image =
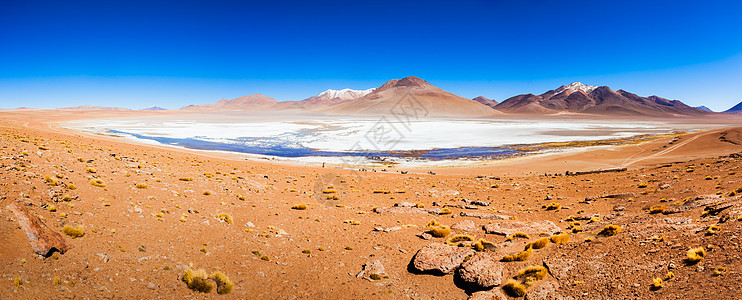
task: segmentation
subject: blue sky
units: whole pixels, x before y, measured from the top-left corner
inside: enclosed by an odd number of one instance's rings
[[[0,108],[27,107],[50,108],[88,104],[140,108],[155,105],[172,108],[259,93],[281,100],[301,100],[329,88],[375,88],[390,79],[414,75],[444,89],[467,98],[483,95],[500,101],[520,93],[540,93],[574,81],[626,90],[642,95],[657,95],[723,111],[742,100],[742,3],[735,1],[464,1],[273,1],[51,1],[0,1]]]

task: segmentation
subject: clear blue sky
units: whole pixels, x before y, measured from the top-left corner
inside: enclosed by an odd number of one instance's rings
[[[540,93],[574,81],[626,90],[645,96],[653,94],[719,110],[727,109],[742,100],[742,1],[529,1],[349,1],[117,1],[16,1],[0,1],[0,108],[27,107],[50,108],[88,104],[140,108],[155,105],[172,108],[259,93],[281,100],[301,100],[329,88],[375,88],[390,79],[415,75],[449,91],[467,98],[483,95],[500,101],[520,93]]]

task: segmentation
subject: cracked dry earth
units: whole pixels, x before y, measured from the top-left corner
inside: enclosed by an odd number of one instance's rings
[[[23,127],[6,121],[0,129],[0,295],[5,299],[84,298],[341,298],[486,299],[509,298],[544,299],[601,299],[698,298],[735,299],[741,288],[740,231],[742,224],[742,200],[736,196],[742,183],[742,157],[735,155],[692,160],[622,172],[568,176],[505,177],[495,174],[430,175],[424,172],[396,173],[359,173],[338,169],[275,165],[265,162],[223,159],[184,150],[128,144],[109,138],[98,138]],[[224,272],[235,285],[230,294],[202,293],[189,289],[181,279],[187,268]],[[41,244],[50,245],[50,253],[33,247],[19,217],[26,214],[44,226]],[[687,250],[700,247],[706,252],[701,261],[687,262]],[[530,256],[522,261],[502,262],[502,257],[529,249]],[[83,228],[84,235],[74,238],[62,232],[65,225]],[[598,235],[609,224],[621,227],[615,235]],[[525,293],[503,287],[511,278]],[[553,242],[551,236],[568,234],[568,241]],[[518,276],[518,272],[534,265],[534,273]],[[64,254],[53,246],[67,243]],[[661,287],[651,285],[661,279]]]

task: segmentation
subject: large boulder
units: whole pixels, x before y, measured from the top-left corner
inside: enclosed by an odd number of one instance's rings
[[[457,247],[439,243],[432,243],[418,250],[418,251],[413,258],[412,264],[415,269],[421,272],[439,272],[445,274],[453,272],[456,268],[460,266],[467,256],[471,256],[476,252],[472,249],[467,247]]]
[[[457,270],[457,274],[462,281],[468,284],[475,286],[479,289],[485,289],[501,285],[503,269],[503,263],[496,260],[490,253],[484,252],[477,252],[471,259],[461,264],[460,268]]]
[[[529,234],[535,234],[546,233],[552,235],[563,231],[551,221],[543,220],[542,221],[530,222],[528,223],[516,221],[500,221],[485,225],[483,227],[486,233],[491,234],[495,234],[507,236],[511,235],[517,232],[523,232]]]
[[[6,207],[15,214],[19,226],[25,233],[35,253],[47,257],[49,257],[55,249],[61,253],[65,253],[71,246],[67,244],[64,238],[57,232],[53,231],[47,227],[43,221],[37,216],[24,207],[16,204],[17,203],[12,203]]]
[[[509,299],[498,289],[494,289],[496,290],[485,291],[481,291],[473,293],[468,299],[471,300],[505,300]]]

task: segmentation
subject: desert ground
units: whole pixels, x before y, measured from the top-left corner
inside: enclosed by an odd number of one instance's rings
[[[0,110],[0,266],[0,295],[5,299],[90,298],[141,298],[344,299],[377,298],[447,299],[665,299],[738,299],[742,274],[740,237],[742,210],[742,127],[730,126],[635,144],[541,156],[524,157],[459,168],[420,168],[382,172],[364,172],[328,167],[277,164],[269,161],[238,159],[230,155],[132,143],[116,137],[92,135],[58,128],[59,121],[142,114],[146,112],[67,112],[55,110]],[[223,280],[203,279],[204,284],[217,286],[209,294],[193,290],[182,279],[188,269],[225,273],[234,287],[224,295]],[[625,166],[626,171],[588,172]]]

